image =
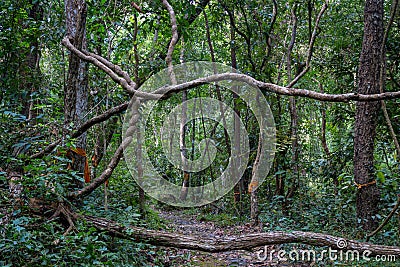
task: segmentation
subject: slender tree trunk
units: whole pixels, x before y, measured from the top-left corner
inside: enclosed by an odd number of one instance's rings
[[[298,136],[297,132],[298,124],[298,119],[296,101],[295,97],[291,96],[289,99],[289,106],[291,122],[290,126],[292,146],[291,144],[291,165],[292,169],[290,179],[291,177],[291,183],[285,196],[285,200],[283,203],[283,211],[286,212],[287,207],[289,200],[294,194],[297,189],[298,179]],[[289,84],[292,82],[292,65],[291,63],[292,59],[291,55],[293,48],[295,44],[297,33],[297,18],[296,13],[297,5],[295,5],[292,10],[292,22],[293,26],[292,31],[291,40],[288,47],[287,60],[287,72]]]
[[[222,117],[222,122],[224,130],[224,138],[226,149],[230,150],[229,149],[230,145],[228,132],[224,129],[227,129],[227,125],[224,108],[222,103],[224,99],[221,93],[220,87],[216,82],[215,86],[215,90],[217,97],[218,101],[220,102],[219,107],[220,112]],[[216,61],[214,49],[210,31],[209,23],[208,19],[207,14],[203,9],[203,14],[205,21],[206,33],[207,41],[209,48],[211,59],[211,60],[214,64]],[[203,128],[204,136],[206,136],[206,130],[204,125],[204,121],[201,123],[203,124]],[[212,178],[214,177],[212,168],[210,168],[210,174]],[[217,68],[218,67],[214,66],[214,74],[217,74]],[[210,96],[212,97],[213,90],[212,90],[210,86]]]
[[[329,164],[328,167],[332,170],[331,172],[331,176],[333,181],[334,187],[334,192],[336,196],[338,193],[338,188],[339,184],[338,177],[336,173],[336,169],[332,166],[331,155],[331,153],[327,143],[326,134],[326,123],[327,125],[326,115],[327,105],[323,102],[321,109],[321,144],[323,149],[325,153]],[[322,84],[321,83],[317,81],[319,85],[320,91],[322,93],[324,93],[324,89]]]
[[[190,173],[186,171],[185,170],[187,166],[187,158],[188,156],[186,142],[185,143],[186,135],[186,128],[187,130],[185,123],[187,119],[187,104],[185,103],[188,99],[187,92],[186,90],[181,93],[183,93],[182,98],[182,116],[180,126],[180,142],[181,154],[181,158],[183,169],[183,179],[182,186],[179,198],[182,200],[186,200],[188,193],[189,184],[190,180]],[[180,62],[184,64],[184,42],[182,37],[182,47],[180,55]]]
[[[63,138],[65,138],[66,134],[72,129],[77,127],[84,118],[87,109],[88,91],[88,64],[80,59],[75,54],[71,53],[69,60],[69,66],[66,84],[64,91],[64,121]],[[66,26],[66,30],[67,34],[74,44],[79,50],[86,49],[86,19],[87,9],[85,0],[65,0]],[[72,168],[80,172],[84,172],[86,160],[84,155],[80,155],[76,153],[71,153],[72,161],[73,161]],[[76,147],[85,150],[86,148],[86,132],[77,138]],[[76,181],[77,186],[83,186],[80,182]]]
[[[138,203],[139,201],[139,211],[142,217],[145,217],[145,193],[143,189],[142,190],[143,176],[143,172],[144,174],[143,167],[142,144],[142,138],[141,133],[139,128],[139,124],[138,123],[137,140],[138,143],[137,146],[136,156],[137,160],[137,173],[138,177],[139,193],[139,198]]]
[[[183,168],[186,169],[187,163],[187,149],[185,141],[186,135],[186,127],[185,123],[187,116],[187,107],[185,103],[187,100],[187,91],[183,91],[182,102],[182,116],[180,126],[180,137],[181,159]],[[189,182],[189,177],[190,177],[189,173],[184,170],[183,171],[183,179],[180,197],[181,200],[185,200],[187,196],[188,192]]]
[[[239,145],[241,136],[240,135],[240,131],[238,127],[240,127],[240,123],[238,120],[240,116],[240,111],[237,104],[238,96],[237,94],[233,93],[234,108],[233,106],[234,111],[237,115],[234,119],[234,139],[235,139],[234,143]],[[231,20],[231,27],[230,31],[231,39],[231,64],[232,68],[237,69],[236,47],[236,36],[234,26]],[[241,178],[234,188],[234,199],[235,203],[240,203],[240,212],[241,210],[241,198],[242,188],[241,184],[243,183]],[[236,166],[239,166],[240,163],[237,160],[238,155],[231,155],[233,158],[233,169],[236,169]],[[240,155],[240,147],[237,147],[235,151]],[[236,91],[239,89],[235,86],[234,91]]]
[[[216,61],[215,54],[211,38],[210,29],[206,12],[204,10],[203,14],[205,19],[206,32],[207,40],[210,51],[211,60],[214,64]],[[227,129],[227,124],[226,120],[225,113],[222,103],[220,103],[219,108],[220,111],[222,115],[222,121],[224,129]],[[215,93],[216,91],[218,101],[223,102],[223,98],[221,92],[219,84],[215,84]],[[226,130],[224,130],[224,139],[227,150],[229,147],[229,136]],[[214,68],[214,72],[216,75],[217,71],[216,67],[214,67]],[[210,91],[210,96],[212,92],[213,91]]]
[[[379,102],[357,102],[354,135],[354,178],[358,189],[356,201],[357,215],[360,224],[364,230],[371,230],[377,227],[378,224],[376,216],[378,210],[379,196],[379,191],[377,187],[374,172],[374,140],[376,132],[377,116],[380,107]],[[380,52],[381,46],[383,42],[383,15],[384,11],[383,0],[367,0],[365,4],[364,15],[364,34],[361,54],[360,59],[359,76],[358,93],[363,94],[370,94],[379,93],[381,67],[384,66]]]
[[[115,117],[106,122],[102,134],[100,134],[96,137],[96,141],[94,149],[94,153],[92,157],[92,165],[93,167],[92,172],[92,176],[95,177],[96,175],[96,169],[100,163],[106,152],[106,150],[111,142],[112,137],[115,131],[118,119],[119,118]]]
[[[257,193],[258,195],[258,189],[254,189],[258,187],[259,183],[258,171],[259,167],[262,150],[262,135],[261,130],[259,134],[257,153],[253,166],[251,183],[249,184],[250,202],[250,217],[254,226],[258,224],[259,224],[259,215],[258,198]]]
[[[140,133],[140,129],[138,129],[137,134],[138,145],[137,158],[138,181],[139,186],[138,193],[139,211],[142,217],[146,217],[145,200],[145,192],[141,185],[143,181],[143,168],[142,145],[142,137]],[[136,12],[134,15],[134,35],[133,42],[135,66],[134,71],[134,79],[136,84],[140,84],[139,71],[139,55],[137,39],[138,35],[138,20]]]

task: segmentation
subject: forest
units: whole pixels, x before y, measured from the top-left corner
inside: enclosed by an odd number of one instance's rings
[[[368,0],[231,0],[1,0],[0,8],[0,266],[399,266],[400,260],[400,112],[400,10],[398,1]]]

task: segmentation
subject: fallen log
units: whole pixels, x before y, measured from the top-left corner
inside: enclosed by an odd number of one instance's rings
[[[275,231],[263,233],[255,233],[237,236],[211,237],[186,235],[163,231],[147,229],[142,227],[130,226],[126,226],[114,221],[99,217],[81,214],[72,210],[69,205],[63,202],[55,202],[50,204],[40,199],[31,199],[29,206],[32,212],[39,215],[52,214],[48,219],[53,220],[57,218],[63,222],[68,228],[64,235],[68,235],[71,230],[75,229],[74,223],[78,220],[84,220],[87,225],[95,227],[97,230],[105,232],[113,236],[131,240],[135,242],[141,242],[157,246],[169,247],[194,250],[213,253],[238,250],[251,251],[271,245],[295,243],[309,245],[317,247],[327,247],[332,251],[336,250],[345,252],[349,251],[353,252],[357,251],[361,255],[365,255],[368,257],[387,255],[400,260],[400,247],[373,244],[368,242],[362,242],[331,235],[320,233],[297,231],[286,232],[282,231]],[[56,239],[55,244],[60,242]]]
[[[213,253],[236,250],[241,250],[252,251],[253,249],[269,245],[293,243],[298,243],[320,247],[329,247],[332,249],[336,249],[345,251],[352,250],[360,252],[360,256],[364,251],[369,251],[368,256],[383,255],[389,255],[400,256],[400,247],[393,246],[377,245],[370,243],[346,239],[339,237],[326,234],[310,232],[294,231],[290,232],[276,231],[264,233],[249,234],[240,236],[227,236],[223,238],[210,238],[191,236],[161,231],[153,230],[132,226],[127,227],[110,220],[86,215],[77,215],[76,218],[84,220],[99,230],[106,231],[115,236],[134,240],[158,246],[172,247],[176,248],[196,250]]]

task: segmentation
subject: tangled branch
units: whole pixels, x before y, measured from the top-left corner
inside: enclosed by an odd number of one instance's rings
[[[311,90],[285,87],[270,83],[266,83],[255,79],[248,75],[236,73],[226,73],[211,75],[207,77],[201,78],[184,83],[170,86],[165,86],[156,90],[151,93],[141,91],[136,88],[137,86],[134,82],[130,83],[130,79],[122,77],[112,70],[109,66],[113,66],[102,63],[105,59],[98,60],[102,57],[98,56],[94,57],[92,53],[80,51],[72,45],[68,38],[64,38],[62,43],[70,50],[83,60],[90,62],[104,71],[116,82],[129,92],[144,100],[156,100],[161,98],[167,98],[169,95],[210,83],[228,80],[244,82],[267,92],[275,93],[281,95],[304,97],[320,101],[335,102],[364,101],[374,101],[395,99],[400,98],[400,91],[394,92],[387,92],[369,95],[356,93],[334,94],[321,93]],[[125,74],[121,76],[129,76]]]

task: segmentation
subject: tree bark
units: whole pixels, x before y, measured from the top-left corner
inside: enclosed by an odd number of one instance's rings
[[[270,83],[266,83],[255,79],[249,75],[236,73],[223,73],[197,79],[180,84],[160,87],[151,93],[144,92],[136,89],[138,85],[133,82],[127,73],[123,71],[120,67],[97,55],[86,51],[82,51],[78,49],[72,44],[68,38],[63,38],[62,44],[82,59],[93,64],[105,72],[113,80],[128,92],[144,100],[160,99],[160,94],[162,95],[161,100],[167,99],[176,93],[182,91],[197,87],[202,85],[225,80],[241,81],[257,88],[263,91],[281,95],[294,96],[298,96],[313,99],[320,101],[333,102],[342,102],[346,103],[350,101],[372,102],[380,100],[388,100],[400,98],[400,91],[369,94],[361,94],[357,92],[353,93],[333,94],[322,93],[311,90],[291,87],[303,76],[305,71],[310,68],[306,66],[303,70],[302,73],[298,76],[286,87]]]
[[[389,255],[397,257],[400,256],[400,247],[396,246],[377,245],[370,243],[353,240],[321,233],[298,231],[285,232],[279,231],[241,235],[232,235],[224,237],[196,236],[186,235],[163,231],[153,230],[135,226],[123,225],[105,218],[82,214],[71,209],[70,206],[63,202],[55,203],[48,203],[40,199],[31,198],[29,204],[31,211],[41,216],[45,214],[53,214],[49,219],[53,220],[58,218],[68,222],[69,226],[65,236],[74,226],[75,221],[80,220],[84,220],[87,226],[92,226],[101,231],[116,237],[132,240],[138,243],[138,241],[157,246],[171,247],[185,249],[195,250],[214,253],[228,251],[241,250],[254,251],[255,248],[261,248],[268,245],[286,244],[293,243],[304,244],[319,247],[329,247],[332,252],[336,251],[335,255],[339,254],[338,250],[344,253],[348,251],[358,251],[361,259],[362,255],[366,255],[370,258],[377,255]]]
[[[379,225],[376,216],[378,211],[379,197],[379,191],[375,182],[374,165],[374,140],[376,132],[377,116],[380,106],[380,102],[357,102],[356,107],[356,112],[354,136],[354,176],[355,182],[358,188],[356,200],[357,214],[360,224],[364,230],[373,230]],[[383,41],[383,15],[384,11],[383,0],[367,0],[365,4],[364,15],[364,34],[361,54],[360,59],[359,76],[358,93],[363,94],[375,94],[380,92],[380,71],[384,71],[384,66],[380,52]]]
[[[331,153],[327,143],[326,134],[327,117],[326,114],[327,107],[325,103],[323,103],[320,112],[321,110],[321,136],[320,138],[322,147],[326,155],[328,162],[328,167],[332,170],[331,173],[330,171],[334,186],[334,192],[336,196],[338,193],[338,189],[339,183],[338,176],[336,173],[336,169],[332,165]],[[325,92],[323,86],[319,81],[315,80],[318,84],[321,92]]]
[[[199,237],[146,229],[132,226],[127,227],[106,219],[85,215],[81,215],[75,214],[75,217],[84,220],[89,224],[102,231],[106,231],[111,234],[121,238],[125,238],[144,242],[152,245],[204,251],[213,253],[226,251],[241,250],[246,250],[250,251],[253,249],[268,245],[292,243],[300,243],[315,246],[328,246],[333,250],[342,249],[344,250],[359,251],[360,259],[365,251],[369,251],[368,257],[376,255],[400,255],[400,247],[375,245],[370,243],[359,242],[354,240],[349,240],[330,235],[318,233],[297,231],[287,232],[281,232],[281,231],[251,234],[239,236],[230,236],[225,238]],[[345,247],[339,248],[337,244],[345,244]]]
[[[188,193],[190,174],[186,171],[187,165],[187,149],[185,141],[186,137],[186,125],[185,125],[187,118],[187,107],[186,103],[187,99],[187,91],[184,91],[182,97],[182,115],[180,125],[180,133],[179,138],[181,154],[181,158],[183,169],[183,177],[182,186],[180,194],[179,199],[184,200],[186,200]]]
[[[82,60],[75,54],[72,53],[70,54],[69,61],[68,77],[64,91],[64,122],[63,137],[65,138],[70,129],[76,128],[84,118],[87,109],[88,91],[88,63]],[[66,28],[67,36],[73,41],[73,45],[80,50],[87,50],[86,39],[86,19],[87,9],[85,0],[73,1],[75,0],[65,0]],[[85,157],[77,154],[71,154],[73,162],[72,168],[80,172],[84,172],[85,161]],[[86,149],[86,132],[85,132],[77,138],[76,148]],[[81,182],[75,181],[77,185],[82,186]]]
[[[297,189],[298,179],[298,136],[297,132],[298,124],[298,120],[296,100],[292,95],[289,99],[290,121],[291,150],[291,164],[292,170],[290,176],[289,176],[291,181],[287,181],[290,186],[285,196],[285,200],[282,204],[282,209],[285,214],[287,212],[287,208],[289,201],[293,196]],[[291,40],[288,47],[287,60],[287,72],[289,84],[292,82],[292,59],[291,55],[296,41],[298,20],[296,15],[297,5],[296,3],[291,11],[292,21],[293,26],[292,31]],[[301,71],[296,74],[296,78],[299,74],[300,76]]]
[[[234,143],[239,145],[235,149],[237,155],[233,154],[230,156],[233,157],[233,169],[237,170],[236,169],[240,164],[237,159],[238,155],[241,153],[240,142],[240,138],[241,138],[239,129],[240,125],[238,120],[240,116],[240,111],[238,106],[238,102],[239,98],[237,94],[232,93],[233,101],[233,105],[234,105],[233,109],[237,116],[234,117]],[[237,68],[236,47],[236,33],[233,19],[235,12],[234,8],[231,12],[232,12],[232,16],[230,20],[230,35],[231,47],[230,51],[231,59],[231,66],[235,72]],[[242,202],[241,204],[242,186],[243,182],[241,177],[238,183],[234,187],[234,202],[239,204],[240,214],[242,211]],[[240,89],[236,86],[234,86],[233,91],[237,91]]]

